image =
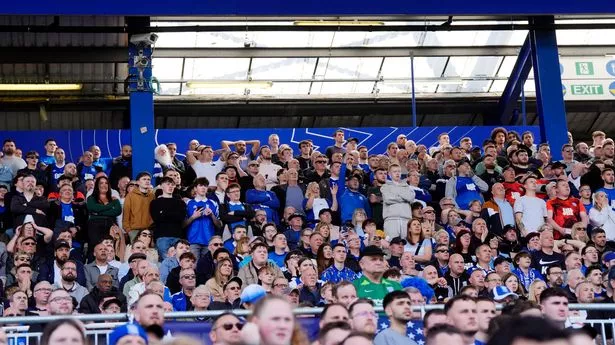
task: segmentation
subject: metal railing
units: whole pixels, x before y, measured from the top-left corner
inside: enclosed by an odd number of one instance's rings
[[[108,344],[108,335],[113,328],[133,318],[130,313],[119,313],[117,314],[93,314],[71,315],[67,317],[85,322],[86,334],[93,345]],[[31,324],[46,323],[57,320],[59,316],[28,316],[26,317],[0,317],[0,325],[3,325],[9,339],[13,339],[13,344],[24,343],[28,345],[35,340],[40,340],[41,332],[28,332]],[[570,316],[570,322],[578,324],[582,323],[598,327],[602,345],[607,345],[607,337],[612,337],[615,332],[615,319],[583,319],[576,316]],[[194,311],[165,313],[165,320],[176,320],[202,318],[214,318],[228,310],[218,310],[216,311]],[[570,311],[586,311],[590,310],[611,311],[615,312],[615,304],[569,304]],[[324,308],[297,308],[292,311],[297,316],[318,316]],[[428,310],[443,309],[443,304],[434,305],[414,306],[412,311],[420,311],[423,316]],[[252,312],[248,310],[232,310],[237,316],[249,316]],[[383,307],[376,307],[375,311],[383,314]]]

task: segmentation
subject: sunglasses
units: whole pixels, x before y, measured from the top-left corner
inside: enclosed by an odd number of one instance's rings
[[[317,161],[315,163],[320,164],[324,164],[327,162],[325,161]]]
[[[218,247],[222,246],[224,244],[220,243],[212,243],[211,246]]]
[[[437,250],[436,253],[448,253],[449,251],[445,249],[441,250]]]
[[[244,325],[243,323],[226,323],[219,326],[221,327],[225,330],[228,331],[232,330],[233,327],[235,327],[239,330],[243,330],[242,329]]]
[[[25,242],[23,243],[22,244],[22,245],[31,246],[33,246],[37,244],[34,242]]]
[[[194,275],[187,275],[180,277],[183,279],[187,279],[191,280],[196,278],[196,276]]]

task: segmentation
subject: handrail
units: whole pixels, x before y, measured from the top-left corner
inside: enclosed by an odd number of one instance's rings
[[[82,314],[65,316],[85,322],[98,321],[127,321],[133,316],[129,313],[119,313],[115,314]],[[47,323],[58,319],[58,316],[28,316],[24,317],[4,317],[0,318],[0,324],[4,325],[17,324],[30,324]],[[196,311],[174,312],[165,313],[165,319],[179,319],[198,318],[215,317],[229,310],[219,310],[211,311]],[[598,304],[569,304],[570,310],[592,310],[615,311],[615,304],[603,303]],[[294,315],[304,316],[305,315],[317,315],[321,313],[323,308],[317,307],[315,308],[295,308],[293,311]],[[413,306],[413,311],[419,311],[424,312],[430,310],[443,308],[443,304],[433,304],[435,305]],[[248,310],[232,310],[237,316],[248,316],[252,312]],[[383,307],[376,307],[375,311],[379,313],[383,312]]]

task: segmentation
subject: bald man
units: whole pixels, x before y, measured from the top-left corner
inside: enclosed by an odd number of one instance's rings
[[[468,284],[468,277],[465,271],[464,265],[464,261],[463,257],[459,254],[454,254],[450,256],[448,265],[449,269],[445,276],[448,284],[453,290],[453,295],[457,295],[464,286]]]

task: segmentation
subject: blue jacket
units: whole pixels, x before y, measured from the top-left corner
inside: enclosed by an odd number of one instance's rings
[[[371,208],[368,199],[362,194],[358,192],[354,192],[347,188],[338,201],[341,208],[341,218],[342,222],[351,221],[354,210],[359,208],[364,209],[368,217],[371,217]]]
[[[263,210],[266,212],[268,221],[279,225],[279,220],[278,216],[280,204],[280,202],[277,196],[274,192],[269,191],[265,191],[254,189],[249,189],[246,193],[246,203],[252,205],[255,210]]]
[[[187,311],[189,307],[193,306],[192,305],[188,297],[183,293],[185,292],[181,291],[176,293],[171,296],[171,303],[173,306],[173,310],[176,311]]]

